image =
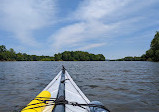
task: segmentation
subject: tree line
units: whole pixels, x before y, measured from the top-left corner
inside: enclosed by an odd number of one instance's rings
[[[144,54],[140,57],[135,57],[129,56],[121,59],[113,60],[110,61],[152,61],[159,62],[159,32],[157,31],[152,41],[151,42],[149,51],[148,49],[145,54]]]
[[[101,54],[97,54],[97,55],[86,52],[80,51],[67,51],[60,53],[56,54],[53,56],[41,56],[33,55],[29,55],[25,53],[16,53],[13,48],[10,48],[8,51],[5,46],[6,45],[0,45],[0,61],[105,61],[105,57]]]
[[[152,41],[151,42],[150,49],[146,51],[146,53],[141,56],[143,58],[148,61],[153,61],[158,62],[159,60],[159,32],[156,32],[156,33]]]
[[[16,53],[13,48],[10,48],[8,51],[5,46],[6,45],[1,45],[0,48],[0,61],[46,61],[44,60],[48,61],[46,60],[53,61],[54,59],[54,57],[46,56],[41,56],[33,55],[29,55],[25,53]]]
[[[10,48],[8,51],[5,46],[6,45],[0,45],[0,61],[105,61],[105,57],[101,54],[97,54],[97,55],[91,53],[80,51],[67,51],[60,53],[56,54],[53,56],[45,56],[29,55],[25,53],[16,53],[13,48]],[[121,59],[113,60],[109,60],[112,61],[153,61],[158,62],[159,60],[159,32],[156,32],[156,33],[152,41],[151,42],[150,49],[146,51],[147,52],[140,57],[135,57],[129,56]]]
[[[97,54],[97,55],[86,52],[80,51],[64,51],[66,52],[56,54],[54,55],[54,59],[57,61],[63,60],[64,61],[105,61],[105,57],[101,54]]]
[[[128,56],[120,59],[114,60],[109,60],[112,61],[146,61],[144,58],[140,57],[135,57],[137,56],[131,57],[133,56]]]

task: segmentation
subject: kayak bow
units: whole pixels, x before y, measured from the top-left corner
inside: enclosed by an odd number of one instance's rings
[[[75,83],[64,67],[63,65],[63,69],[58,74],[45,88],[42,92],[25,107],[21,112],[109,112],[109,110],[104,107],[101,102],[96,101],[90,102],[89,100],[79,88]]]

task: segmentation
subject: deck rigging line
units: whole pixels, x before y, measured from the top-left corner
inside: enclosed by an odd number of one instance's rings
[[[108,111],[109,112],[110,112],[110,110],[106,108],[106,107],[102,105],[92,104],[80,104],[76,102],[70,102],[61,98],[57,99],[53,98],[49,100],[43,100],[43,103],[47,104],[43,106],[32,107],[34,108],[28,108],[24,110],[39,108],[39,107],[43,107],[50,106],[56,104],[56,107],[62,105],[68,105],[77,106],[83,108],[87,107],[85,106],[92,107],[97,107],[102,108]],[[39,103],[34,103],[36,104],[29,104],[31,105],[35,105]]]
[[[61,80],[60,83],[57,97],[57,100],[64,101],[65,101],[65,83],[62,82],[65,82],[65,72],[66,68],[65,70],[64,66],[62,66]],[[55,106],[52,112],[65,112],[65,104],[63,103],[60,104],[62,105],[57,105],[55,102]]]
[[[38,106],[30,108],[24,109],[25,110],[33,109],[43,107],[54,105],[55,105],[54,110],[53,108],[52,112],[65,112],[65,105],[67,105],[78,106],[78,107],[86,109],[85,107],[97,107],[102,108],[106,110],[108,111],[106,112],[110,112],[110,110],[106,108],[106,107],[102,105],[92,104],[80,104],[76,102],[70,102],[66,100],[65,99],[65,82],[66,80],[70,80],[71,84],[74,86],[77,91],[82,97],[85,100],[78,90],[74,85],[67,75],[67,72],[65,75],[65,72],[66,68],[65,70],[64,66],[62,66],[63,68],[62,69],[60,83],[58,93],[56,98],[41,97],[37,97],[33,100],[38,100],[42,102],[28,105],[26,106],[29,106],[43,103],[46,104],[42,106]],[[47,98],[46,100],[42,100],[38,98]],[[59,79],[60,74],[58,77]]]

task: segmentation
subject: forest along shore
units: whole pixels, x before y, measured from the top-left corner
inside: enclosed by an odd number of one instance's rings
[[[65,51],[61,53],[55,54],[53,55],[55,56],[45,56],[29,55],[25,53],[16,53],[13,48],[11,48],[8,50],[7,50],[5,45],[1,45],[0,48],[0,61],[106,61],[104,60],[111,61],[153,61],[158,62],[159,60],[159,32],[156,32],[156,33],[152,41],[151,42],[150,49],[146,51],[146,53],[139,57],[133,56],[135,57],[129,56],[128,56],[124,58],[113,60],[105,59],[104,55],[102,54],[94,54],[82,51]]]
[[[8,51],[5,46],[6,45],[1,45],[0,48],[0,61],[105,61],[105,57],[101,54],[97,54],[97,55],[91,53],[80,51],[67,51],[60,53],[56,54],[53,56],[41,56],[33,55],[29,55],[25,53],[16,53],[13,48],[10,48]]]

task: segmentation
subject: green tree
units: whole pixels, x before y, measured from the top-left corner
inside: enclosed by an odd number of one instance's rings
[[[19,61],[24,61],[24,55],[23,57],[22,53],[17,53],[16,56],[16,60]]]
[[[62,54],[59,53],[54,55],[55,61],[60,61],[62,57]]]
[[[1,45],[0,48],[0,61],[16,61],[14,60],[19,61],[63,61],[61,60],[66,61],[104,61],[105,59],[105,57],[101,54],[96,54],[98,55],[87,53],[89,52],[77,51],[67,51],[60,53],[54,55],[54,57],[46,56],[29,55],[28,55],[25,53],[16,53],[11,47],[8,51],[4,45]]]
[[[10,48],[9,50],[9,54],[10,56],[9,57],[11,61],[15,61],[16,59],[16,53],[13,48]]]
[[[99,61],[105,61],[105,57],[101,54],[98,54],[99,58]]]
[[[6,48],[5,45],[1,45],[0,48],[0,53],[8,51],[7,50]]]
[[[146,59],[149,60],[155,61],[159,61],[159,32],[156,32],[156,33],[152,41],[151,42],[150,48],[147,52],[146,50]]]
[[[101,54],[96,54],[98,55],[87,53],[89,52],[77,51],[64,51],[66,52],[55,54],[54,57],[56,61],[62,60],[65,61],[105,61],[105,57]]]

